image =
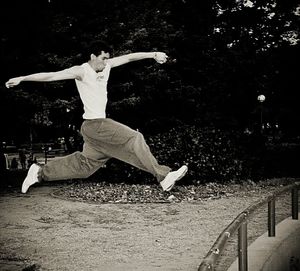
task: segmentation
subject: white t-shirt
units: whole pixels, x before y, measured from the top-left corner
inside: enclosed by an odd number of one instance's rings
[[[103,71],[97,73],[87,62],[81,65],[84,69],[84,75],[82,80],[75,79],[76,84],[79,92],[79,94],[84,106],[84,110],[83,119],[89,119],[106,118],[107,93],[107,82],[110,74],[111,66],[107,63]]]

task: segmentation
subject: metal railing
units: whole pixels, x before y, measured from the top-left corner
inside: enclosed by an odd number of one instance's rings
[[[198,271],[214,271],[218,259],[225,248],[228,240],[238,230],[238,271],[248,271],[247,234],[247,221],[251,215],[255,213],[258,208],[268,203],[268,237],[274,237],[276,233],[275,211],[275,201],[277,197],[291,190],[291,198],[292,204],[291,213],[292,219],[298,219],[298,191],[300,187],[300,182],[296,182],[296,183],[286,186],[273,193],[272,195],[265,197],[252,205],[239,214],[219,236],[203,260],[198,269]]]

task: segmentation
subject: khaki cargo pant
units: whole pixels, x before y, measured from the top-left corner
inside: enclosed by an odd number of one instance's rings
[[[160,165],[152,154],[141,133],[111,119],[107,118],[101,119],[85,120],[81,127],[81,131],[84,141],[82,153],[78,151],[65,157],[55,159],[47,163],[42,169],[41,175],[44,180],[49,181],[79,178],[86,178],[91,175],[104,165],[110,158],[116,158],[152,174],[160,181],[166,176],[171,169],[166,166]]]

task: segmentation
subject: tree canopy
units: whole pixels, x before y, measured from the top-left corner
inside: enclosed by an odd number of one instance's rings
[[[244,128],[254,126],[259,120],[257,95],[265,94],[264,115],[267,122],[278,125],[288,132],[299,133],[300,111],[297,98],[297,77],[299,69],[296,62],[299,58],[299,33],[300,7],[298,1],[268,0],[257,1],[243,0],[218,0],[212,1],[178,0],[143,1],[131,0],[91,0],[87,1],[55,0],[41,0],[39,1],[10,1],[1,10],[1,59],[2,67],[0,93],[1,122],[6,129],[1,129],[2,140],[12,139],[19,142],[25,141],[24,132],[31,126],[40,127],[40,138],[49,136],[48,132],[41,132],[66,127],[71,123],[79,124],[81,120],[82,108],[73,82],[33,83],[25,82],[14,89],[6,89],[4,84],[9,78],[31,73],[58,70],[82,63],[82,56],[91,53],[88,48],[93,41],[104,41],[112,47],[113,56],[138,51],[165,51],[171,60],[163,66],[149,60],[133,63],[113,70],[109,84],[109,94],[108,115],[133,127],[152,133],[184,123]]]

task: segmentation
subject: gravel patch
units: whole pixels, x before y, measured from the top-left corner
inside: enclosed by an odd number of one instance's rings
[[[65,199],[97,203],[159,203],[182,202],[196,202],[209,199],[215,200],[226,197],[232,197],[237,195],[242,196],[244,195],[248,197],[252,195],[266,195],[285,185],[293,183],[295,179],[284,179],[263,180],[258,182],[248,181],[237,183],[225,183],[227,184],[210,183],[199,185],[176,186],[169,192],[164,192],[159,185],[154,184],[152,185],[132,184],[120,183],[113,184],[103,181],[104,182],[88,181],[77,181],[52,193],[53,196]]]

